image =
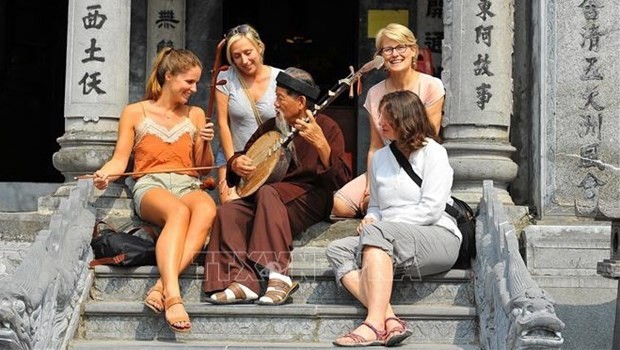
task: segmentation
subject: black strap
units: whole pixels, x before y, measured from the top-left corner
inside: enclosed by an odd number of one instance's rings
[[[407,158],[403,154],[397,147],[394,141],[390,144],[390,148],[396,159],[400,165],[407,173],[420,188],[422,185],[422,180],[413,169]]]
[[[400,165],[418,186],[421,187],[422,183],[422,180],[413,169],[409,161],[397,147],[395,141],[392,141],[389,146],[396,159]],[[446,203],[445,211],[454,218],[458,220],[459,214],[460,213],[457,209],[450,205]]]

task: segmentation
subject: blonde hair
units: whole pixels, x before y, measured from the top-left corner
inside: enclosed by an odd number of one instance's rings
[[[385,38],[391,39],[401,44],[410,46],[414,52],[414,55],[412,57],[412,68],[416,69],[417,65],[417,57],[419,52],[419,48],[417,44],[417,40],[415,36],[411,30],[407,27],[401,24],[397,23],[390,23],[385,27],[379,30],[376,35],[375,44],[376,51],[375,55],[379,55],[382,47],[382,43]]]
[[[195,67],[202,69],[202,64],[199,58],[192,52],[186,49],[177,49],[166,47],[159,52],[153,64],[145,89],[145,99],[151,99],[156,100],[161,96],[162,88],[165,82],[165,76],[168,71],[173,75],[176,75],[185,72]]]
[[[262,57],[264,57],[265,50],[265,46],[258,33],[251,25],[247,24],[243,24],[232,28],[228,32],[226,36],[227,41],[226,50],[226,57],[229,63],[234,66],[235,65],[230,51],[233,44],[244,37],[249,40],[252,45],[258,50]]]

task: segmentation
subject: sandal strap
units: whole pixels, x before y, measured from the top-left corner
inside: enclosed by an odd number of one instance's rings
[[[229,301],[229,295],[225,291],[228,290],[232,293],[234,298],[230,300],[246,300],[247,296],[243,289],[242,290],[241,285],[237,282],[233,282],[224,290],[213,294],[212,298],[217,301],[224,302]]]
[[[346,334],[342,337],[347,337],[352,339],[355,345],[356,344],[363,343],[369,341],[360,335],[352,332],[351,332]]]
[[[268,280],[267,290],[264,295],[264,297],[270,298],[274,303],[278,304],[282,302],[290,296],[296,289],[298,285],[294,282],[290,285],[284,281],[276,278],[272,278]]]
[[[285,291],[292,287],[290,285],[284,281],[276,278],[272,278],[268,280],[268,288],[271,287],[279,291]]]
[[[173,297],[169,297],[165,298],[165,308],[167,309],[174,305],[179,304],[183,304],[183,301],[181,297],[179,296],[175,296]]]
[[[386,317],[385,323],[387,324],[388,321],[394,321],[398,322],[400,326],[397,326],[388,332],[391,333],[392,333],[396,331],[401,332],[405,331],[405,330],[407,326],[405,322],[401,319],[397,317],[388,317],[387,319]],[[387,325],[386,327],[386,333],[387,331]]]
[[[363,321],[362,324],[366,326],[372,330],[375,334],[376,338],[376,340],[384,340],[387,334],[387,332],[386,330],[382,330],[380,331],[371,324],[365,321]]]
[[[247,296],[243,290],[237,282],[233,282],[226,288],[233,292],[234,298],[238,300],[245,300]]]

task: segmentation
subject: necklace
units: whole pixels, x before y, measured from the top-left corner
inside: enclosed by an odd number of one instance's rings
[[[172,119],[173,116],[175,116],[175,111],[177,107],[175,106],[171,108],[167,108],[163,106],[160,106],[156,104],[157,107],[163,110],[163,118],[168,120]]]

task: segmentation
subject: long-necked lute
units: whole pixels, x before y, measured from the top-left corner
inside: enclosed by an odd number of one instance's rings
[[[259,189],[263,184],[280,181],[285,175],[290,163],[291,157],[287,150],[287,146],[298,132],[294,127],[288,134],[284,136],[278,131],[273,130],[266,133],[259,137],[246,152],[247,156],[252,159],[252,165],[257,168],[247,177],[242,177],[236,187],[237,194],[242,198],[251,195]],[[312,113],[315,115],[323,110],[337,98],[344,91],[351,88],[354,83],[360,79],[362,75],[372,70],[380,68],[384,63],[384,59],[380,56],[376,56],[373,60],[366,63],[356,72],[352,71],[346,78],[339,80],[337,84],[329,90],[325,96],[316,104]]]

